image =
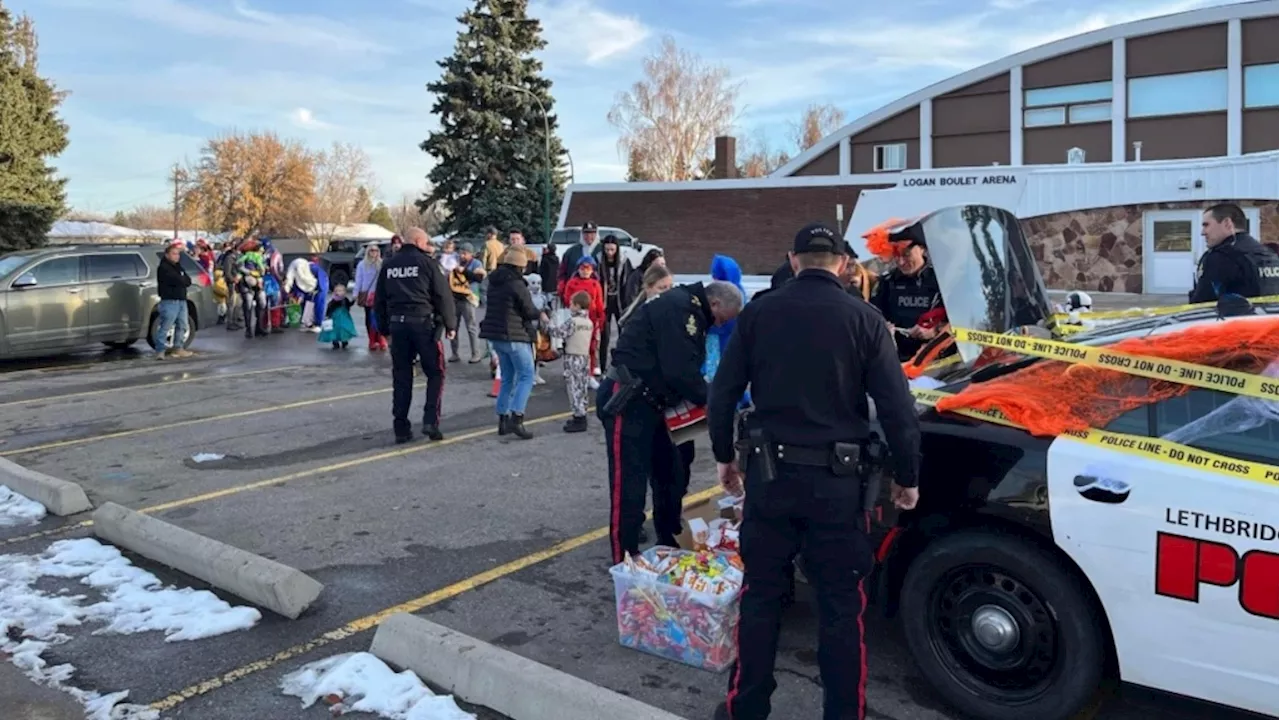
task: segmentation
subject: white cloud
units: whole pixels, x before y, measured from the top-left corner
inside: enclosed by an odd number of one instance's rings
[[[382,54],[392,52],[390,47],[363,35],[348,26],[320,17],[305,15],[284,15],[255,10],[242,0],[233,0],[232,5],[235,15],[230,16],[175,0],[49,0],[63,6],[85,10],[123,14],[190,35],[237,40],[255,44],[291,46],[323,53],[335,51]]]
[[[635,15],[620,15],[606,11],[590,0],[547,0],[536,4],[530,10],[530,15],[541,20],[548,45],[545,52],[548,62],[560,65],[582,64],[596,66],[628,54],[651,36],[651,30]]]
[[[318,120],[310,109],[303,107],[298,107],[289,115],[295,125],[306,129],[329,129],[333,127],[331,124]]]

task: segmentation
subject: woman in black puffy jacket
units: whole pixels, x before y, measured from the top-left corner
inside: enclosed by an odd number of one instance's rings
[[[501,384],[497,397],[496,410],[499,421],[499,435],[513,434],[522,439],[529,439],[533,436],[524,426],[524,414],[534,382],[534,365],[533,346],[536,330],[535,322],[542,316],[534,304],[523,274],[529,260],[523,248],[510,248],[504,254],[499,265],[488,277],[489,282],[486,308],[480,327],[480,337],[488,341],[499,360]]]

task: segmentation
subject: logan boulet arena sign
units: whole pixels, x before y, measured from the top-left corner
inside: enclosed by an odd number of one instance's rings
[[[938,176],[934,177],[908,177],[903,179],[899,187],[910,188],[963,187],[979,185],[1016,185],[1019,181],[1018,176],[1010,174],[974,174],[972,175]]]

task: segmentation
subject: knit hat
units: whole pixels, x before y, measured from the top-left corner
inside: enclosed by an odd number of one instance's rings
[[[590,265],[594,269],[598,266],[594,258],[590,255],[584,254],[578,261],[575,267],[575,270],[585,265]]]
[[[507,249],[502,256],[501,260],[502,264],[511,265],[522,269],[526,267],[528,262],[528,254],[521,248],[513,247]]]

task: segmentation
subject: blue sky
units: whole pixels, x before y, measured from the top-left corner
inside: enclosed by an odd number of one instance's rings
[[[206,138],[229,129],[271,129],[319,148],[338,140],[361,145],[372,159],[381,198],[392,203],[423,190],[430,159],[416,146],[435,125],[424,85],[439,74],[435,61],[450,52],[458,29],[456,18],[471,0],[6,0],[9,8],[32,15],[39,31],[41,71],[71,93],[63,108],[72,143],[56,164],[69,181],[69,203],[78,209],[103,213],[166,201],[166,172],[173,163],[196,158]],[[572,153],[579,182],[618,181],[626,171],[605,116],[616,95],[640,77],[640,59],[667,33],[705,58],[727,66],[743,85],[736,133],[741,138],[761,138],[780,148],[788,144],[788,127],[809,103],[835,103],[852,119],[926,85],[1027,47],[1119,22],[1223,3],[1219,0],[1073,0],[898,0],[891,2],[819,0],[533,0],[530,13],[542,20],[549,46],[542,54],[557,102],[562,138]]]

